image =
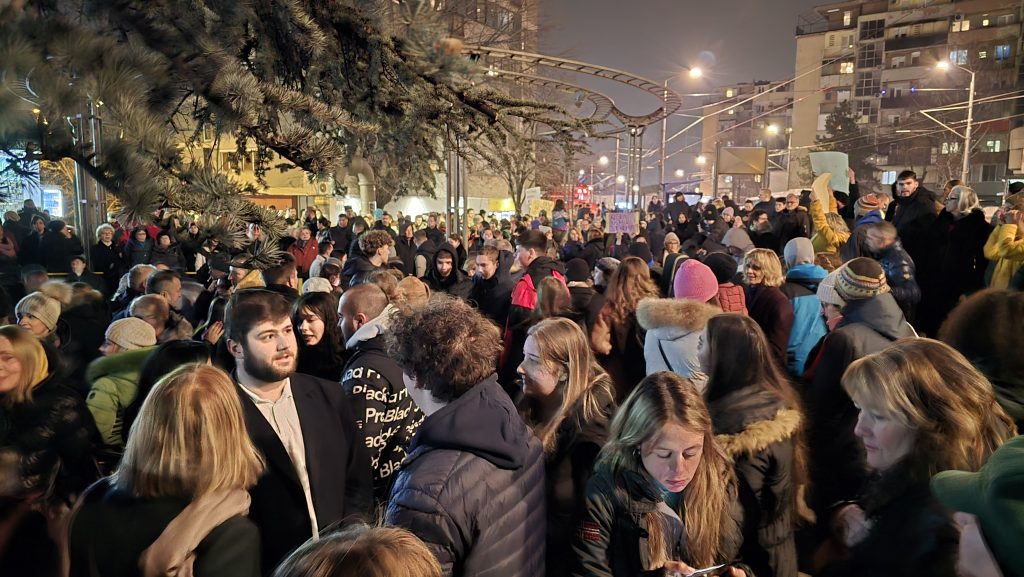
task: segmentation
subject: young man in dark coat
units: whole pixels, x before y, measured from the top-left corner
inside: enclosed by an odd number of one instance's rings
[[[343,255],[347,255],[349,250],[350,245],[353,241],[353,234],[349,225],[349,220],[348,216],[344,214],[340,214],[338,218],[338,224],[329,229],[329,236],[334,245],[332,256],[339,259]]]
[[[502,327],[506,324],[511,304],[511,295],[514,284],[510,272],[513,254],[493,246],[486,246],[476,254],[477,273],[473,278],[473,286],[468,299],[470,303],[475,305],[483,315]]]
[[[360,236],[358,240],[358,251],[347,260],[344,267],[341,280],[342,286],[346,289],[362,282],[367,273],[386,266],[390,253],[390,247],[394,242],[386,231],[370,231]]]
[[[387,354],[383,333],[389,320],[388,296],[375,284],[361,284],[344,293],[339,304],[339,323],[347,351],[352,355],[345,366],[341,382],[343,390],[349,397],[365,446],[369,448],[373,479],[375,505],[386,504],[392,482],[406,455],[406,447],[423,420],[423,415],[409,395],[403,381],[402,370]]]
[[[937,213],[932,193],[920,185],[915,172],[906,170],[899,174],[894,185],[896,196],[886,211],[886,219],[894,225],[906,251],[920,269],[927,269],[929,251],[932,247],[933,224],[937,217]]]
[[[234,357],[236,368],[232,375],[236,381],[249,435],[266,460],[266,470],[250,493],[252,501],[249,516],[260,528],[263,571],[268,575],[286,555],[324,529],[346,522],[365,521],[371,510],[372,488],[369,459],[358,432],[348,399],[339,384],[296,372],[297,344],[290,317],[290,306],[284,297],[271,291],[250,289],[236,292],[225,311],[225,335],[229,352]]]
[[[388,353],[402,368],[409,394],[427,416],[408,448],[408,455],[393,487],[385,522],[407,529],[418,536],[436,556],[445,574],[460,577],[543,577],[545,569],[546,531],[545,464],[543,447],[519,416],[515,406],[498,384],[494,369],[501,347],[498,328],[463,301],[440,295],[390,329]]]
[[[500,364],[499,379],[510,395],[517,393],[517,388],[514,384],[517,378],[516,370],[523,359],[522,349],[532,312],[536,304],[537,296],[536,288],[545,277],[554,276],[565,283],[565,272],[562,264],[545,255],[547,240],[545,235],[538,230],[526,230],[519,235],[516,257],[523,271],[512,292],[510,309],[503,338],[505,345]]]
[[[463,299],[468,298],[473,287],[472,282],[458,267],[459,259],[457,251],[452,245],[446,243],[440,247],[435,254],[429,270],[421,279],[429,287],[432,292],[444,292]]]
[[[850,261],[840,269],[835,281],[835,292],[845,303],[839,325],[824,338],[813,374],[804,374],[809,382],[803,392],[808,424],[806,431],[812,491],[809,502],[821,525],[828,527],[836,504],[855,499],[864,484],[867,475],[862,444],[853,434],[859,412],[841,386],[842,375],[853,361],[885,348],[898,339],[914,336],[914,332],[890,292],[882,267],[875,261],[865,256]]]

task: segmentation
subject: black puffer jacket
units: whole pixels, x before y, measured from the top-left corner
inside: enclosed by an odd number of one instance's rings
[[[411,275],[415,275],[415,259],[417,248],[412,239],[405,236],[406,230],[412,227],[412,223],[403,223],[399,228],[399,234],[395,246],[396,256],[402,260],[403,274],[407,276]]]
[[[665,577],[665,568],[652,568],[648,547],[645,515],[658,510],[663,501],[662,493],[647,475],[631,471],[624,472],[615,478],[606,466],[598,465],[587,486],[584,507],[578,520],[573,542],[573,549],[576,559],[571,576],[576,577]],[[686,561],[690,558],[687,549],[686,529],[680,521],[663,513],[662,518],[666,524],[667,555],[668,559]],[[731,508],[733,527],[721,528],[725,535],[731,535],[721,548],[730,561],[734,558],[740,547],[739,534],[742,512],[736,500]],[[730,490],[731,495],[735,500],[735,490]]]
[[[811,495],[810,504],[820,523],[825,523],[834,504],[854,499],[865,482],[865,459],[862,445],[853,433],[859,412],[841,386],[842,375],[853,361],[882,350],[898,339],[914,336],[914,332],[891,294],[885,293],[872,298],[848,302],[843,311],[843,319],[834,331],[826,335],[821,346],[820,360],[813,372],[812,382],[803,390],[806,415],[808,420],[807,435],[809,454]]]
[[[406,528],[421,538],[438,559],[446,575],[502,577],[542,577],[545,573],[545,523],[546,519],[544,455],[540,444],[520,418],[510,400],[492,375],[443,408],[426,418],[410,444],[409,453],[394,484],[386,516],[387,524]]]
[[[50,376],[33,390],[32,400],[0,408],[0,453],[16,455],[22,479],[17,485],[20,495],[39,494],[54,503],[69,503],[99,476],[92,455],[98,436],[92,417],[81,396],[61,383],[59,377]]]
[[[587,241],[578,257],[586,260],[591,270],[596,266],[597,261],[605,256],[605,242],[603,238]]]
[[[890,220],[897,229],[898,234],[906,250],[915,262],[924,264],[928,262],[928,252],[933,249],[934,231],[932,226],[937,216],[931,193],[920,186],[911,196],[907,197],[896,196],[886,211],[886,220]]]
[[[873,256],[878,261],[885,273],[888,285],[893,296],[903,311],[907,320],[913,322],[917,305],[921,299],[921,291],[916,279],[916,267],[914,261],[903,247],[901,240],[896,240],[894,243]]]
[[[787,409],[777,396],[759,387],[750,386],[708,403],[717,439],[733,460],[738,480],[739,500],[744,510],[743,543],[739,555],[758,577],[783,577],[797,575],[797,554],[794,534],[796,491],[794,476],[796,437],[801,426],[801,416],[798,410]]]

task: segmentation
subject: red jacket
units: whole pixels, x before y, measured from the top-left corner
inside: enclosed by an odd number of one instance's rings
[[[287,252],[295,258],[298,274],[302,278],[307,278],[310,267],[318,255],[318,244],[311,238],[306,244],[304,249],[299,247],[299,241],[294,242],[288,247]]]

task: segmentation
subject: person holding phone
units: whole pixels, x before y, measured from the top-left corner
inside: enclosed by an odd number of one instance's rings
[[[734,577],[746,577],[746,567],[732,563],[741,545],[740,511],[736,491],[736,477],[728,457],[714,437],[710,415],[694,384],[671,372],[660,372],[643,379],[622,404],[612,424],[609,439],[599,455],[594,474],[587,485],[583,509],[577,520],[573,548],[576,558],[573,577],[612,577],[668,575],[690,575],[702,566],[709,569],[704,575],[720,573]],[[710,567],[724,563],[729,566]]]

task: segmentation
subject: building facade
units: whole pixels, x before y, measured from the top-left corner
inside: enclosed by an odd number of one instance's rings
[[[982,196],[991,197],[1002,191],[1013,172],[1009,166],[1010,132],[1024,123],[1024,101],[1016,91],[1021,79],[1021,2],[1014,0],[858,0],[822,5],[800,19],[797,28],[797,52],[794,91],[798,96],[793,108],[793,158],[789,178],[791,185],[806,176],[806,163],[801,160],[825,133],[825,121],[843,102],[850,102],[853,115],[871,140],[863,146],[877,170],[870,180],[877,180],[883,187],[892,183],[900,171],[912,168],[929,188],[941,188],[948,179],[960,178],[963,157],[969,83],[973,72],[975,87],[968,181]],[[944,72],[935,66],[945,60],[952,65]]]

